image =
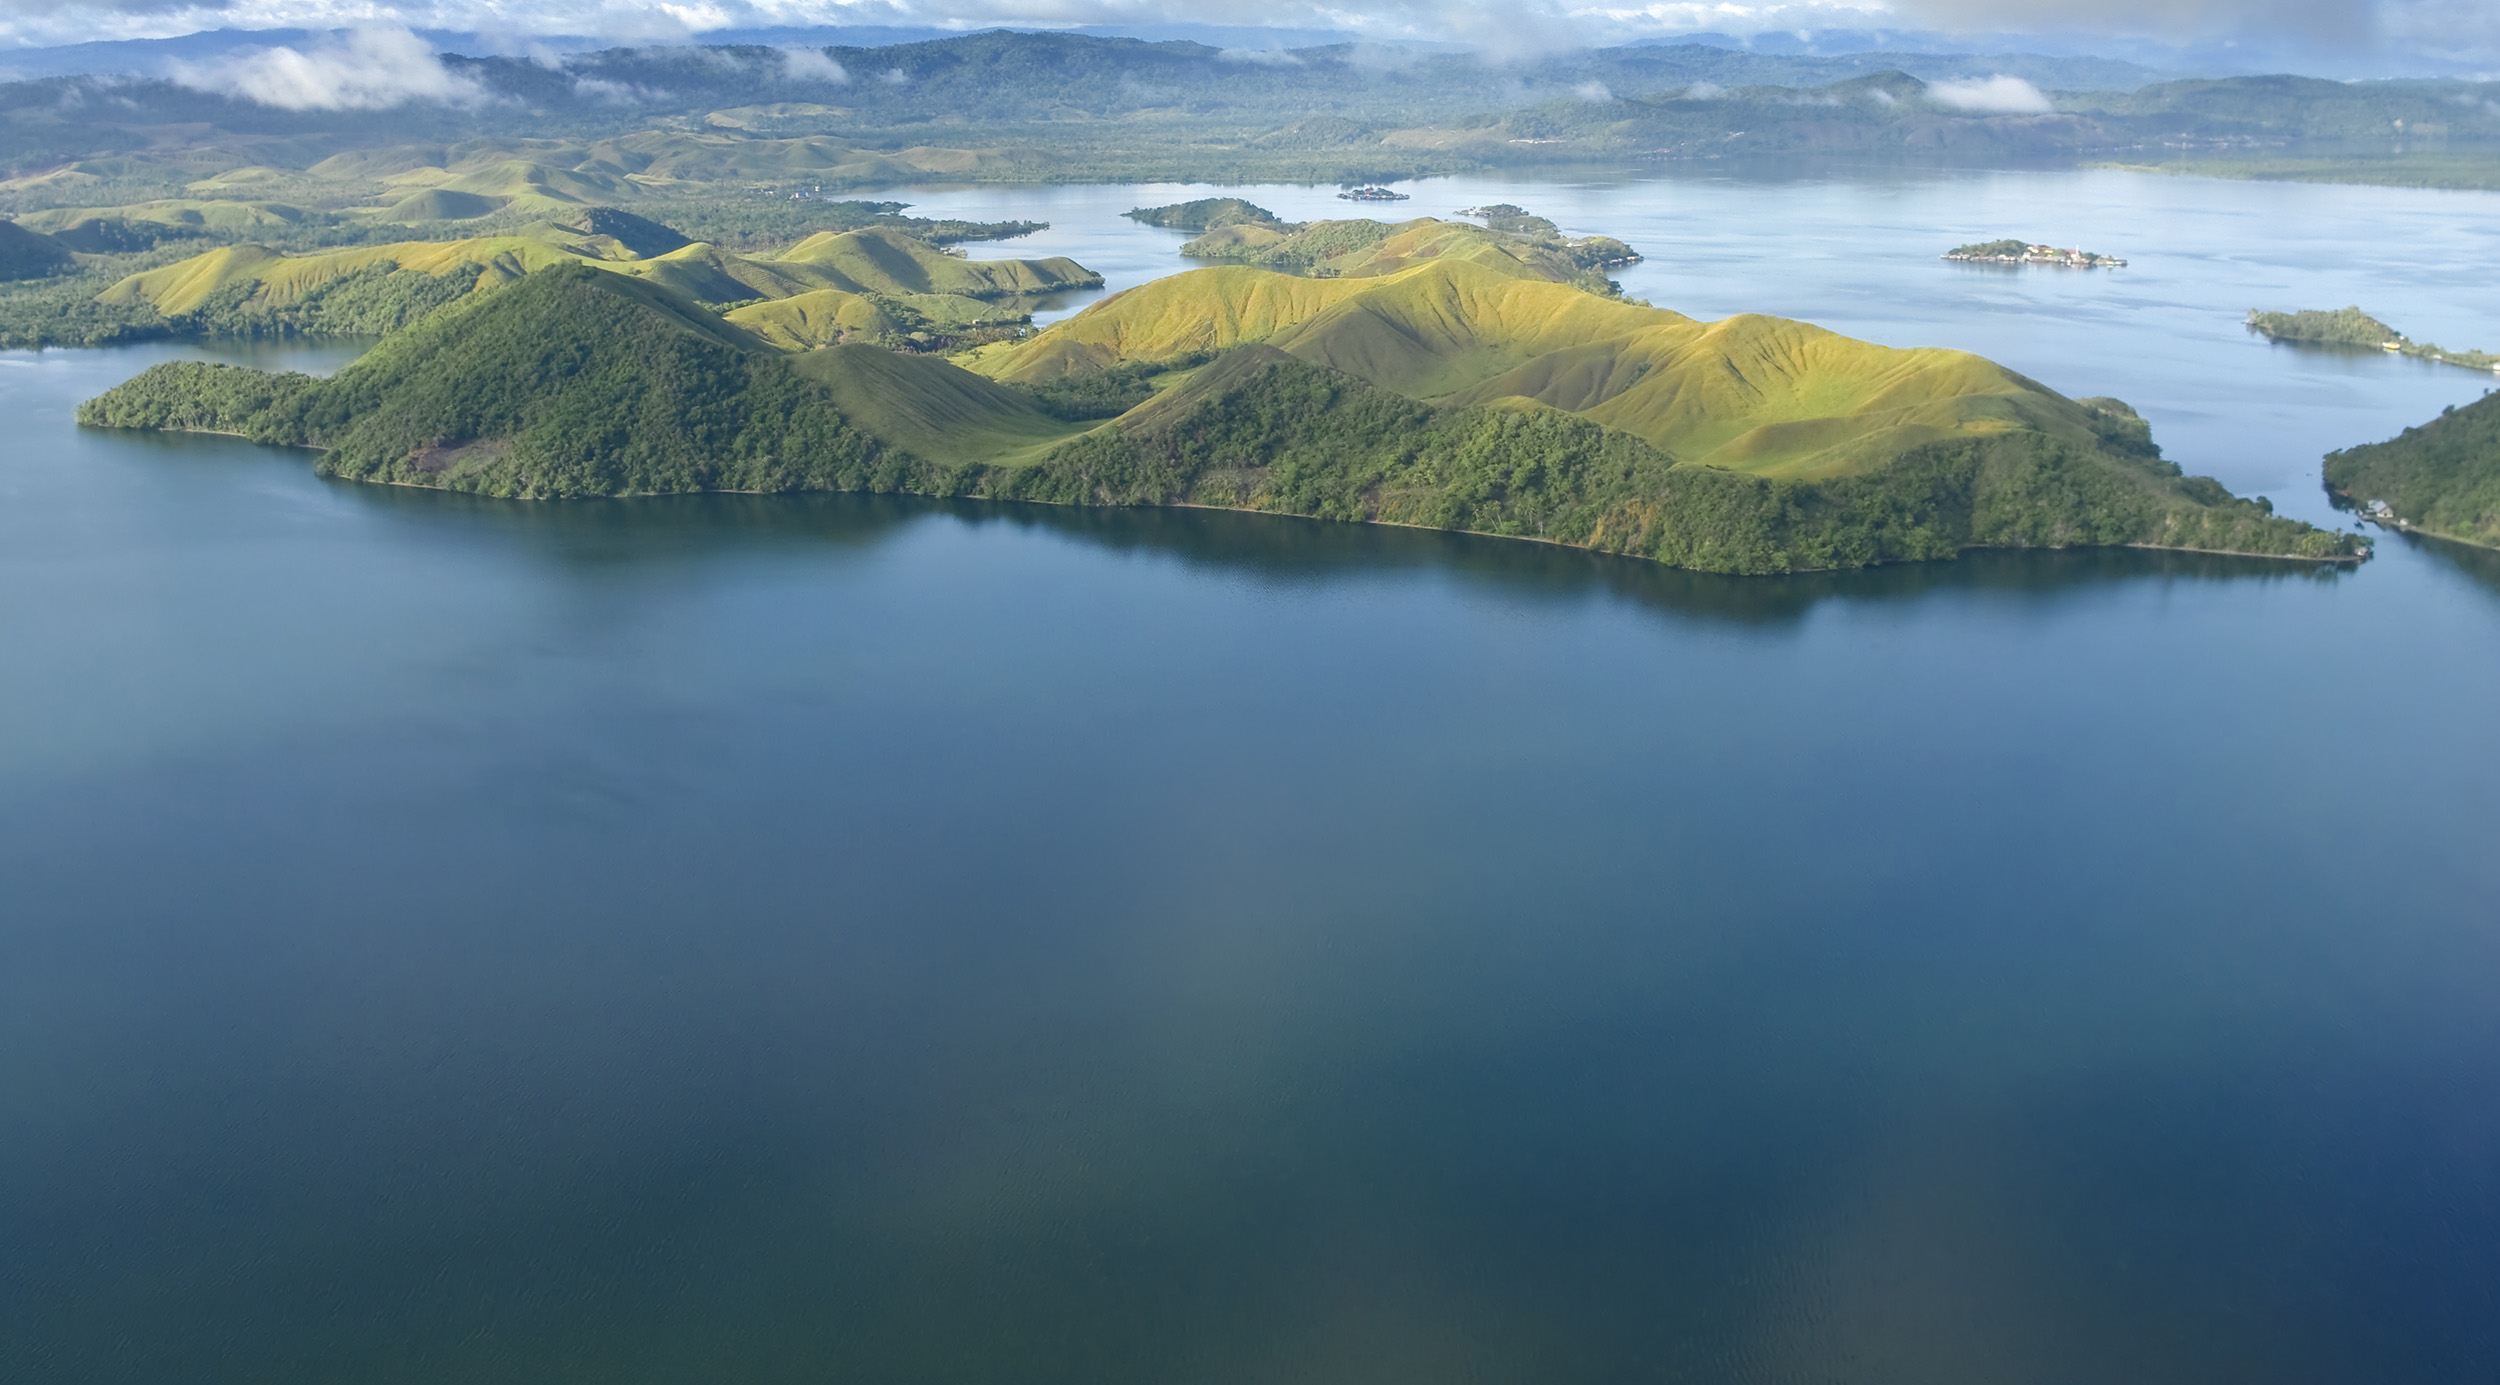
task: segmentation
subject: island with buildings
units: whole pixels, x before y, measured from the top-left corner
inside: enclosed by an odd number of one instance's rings
[[[2107,268],[2124,267],[2128,261],[2118,257],[2009,238],[1993,241],[1967,244],[1946,252],[1942,258],[1955,261],[2000,264],[2036,264],[2080,268]]]

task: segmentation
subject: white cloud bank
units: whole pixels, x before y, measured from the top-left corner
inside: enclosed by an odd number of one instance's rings
[[[784,75],[792,81],[818,81],[836,84],[847,83],[850,79],[847,70],[823,50],[814,48],[789,48],[782,51]]]
[[[1933,83],[1927,88],[1926,95],[1931,101],[1955,110],[1976,113],[2038,114],[2050,112],[2055,108],[2049,98],[2030,82],[2013,76],[1998,75],[1987,78]]]
[[[289,110],[375,110],[417,101],[470,106],[490,99],[483,86],[441,64],[428,44],[403,28],[354,32],[341,39],[295,48],[280,45],[203,63],[175,62],[168,75],[183,85]]]
[[[0,0],[0,49],[107,39],[164,38],[206,30],[412,28],[477,34],[486,49],[526,53],[533,37],[591,36],[622,44],[681,42],[726,28],[831,25],[895,25],[963,29],[996,24],[1150,26],[1198,24],[1332,30],[1381,41],[1432,39],[1474,44],[1495,58],[1705,31],[1739,34],[1792,33],[1809,42],[1832,31],[1910,30],[1969,35],[2001,52],[2022,48],[2024,35],[2060,35],[2065,46],[2118,54],[2139,40],[2157,45],[2220,42],[2276,53],[2342,57],[2375,50],[2500,61],[2500,4],[2492,0],[1265,0],[1254,6],[1235,0]]]

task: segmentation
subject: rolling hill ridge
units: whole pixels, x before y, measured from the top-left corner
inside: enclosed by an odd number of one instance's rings
[[[291,256],[248,241],[129,276],[97,295],[98,304],[247,333],[393,330],[436,306],[554,267],[573,264],[654,283],[699,302],[721,304],[810,300],[792,310],[758,315],[754,323],[765,338],[790,349],[805,349],[854,335],[896,342],[910,333],[1001,326],[1023,322],[1027,312],[1007,299],[1100,284],[1100,277],[1069,259],[977,261],[950,255],[896,229],[878,227],[812,236],[774,255],[739,255],[684,238],[639,218],[613,213],[572,224],[541,223],[514,234],[441,242],[403,242]],[[380,321],[362,308],[376,295],[405,309]],[[342,314],[331,299],[353,288]]]
[[[1441,260],[1377,278],[1314,280],[1231,266],[1183,273],[1113,296],[1023,342],[990,348],[966,360],[968,367],[1012,384],[1257,342],[1419,400],[1463,406],[1526,400],[1635,435],[1681,460],[1767,475],[1817,477],[1866,470],[1911,447],[1973,434],[2034,431],[2083,448],[2135,450],[2134,425],[1964,352],[1883,348],[1790,320],[1748,314],[1706,324],[1670,311],[1600,297],[1479,262]]]
[[[980,370],[854,343],[790,354],[662,282],[573,262],[469,295],[397,333],[328,381],[191,362],[158,366],[83,407],[80,420],[97,426],[210,429],[323,450],[321,467],[343,477],[535,498],[729,490],[869,489],[1085,504],[1196,504],[1534,538],[1720,571],[1769,572],[1948,556],[1966,547],[2133,543],[2319,558],[2356,556],[2356,541],[2275,516],[2163,461],[2123,405],[2078,403],[1957,353],[1890,352],[1767,318],[1708,324],[1463,262],[1371,280],[1310,280],[1239,268],[1199,271],[1129,292],[1026,342],[968,357]],[[1744,453],[1754,470],[1702,463],[1674,448],[1702,443],[1719,453],[1771,426],[1811,423],[1805,444]],[[1654,379],[1693,376],[1643,408],[1668,445],[1593,415]],[[1538,361],[1595,347],[1649,366],[1520,376]],[[1094,422],[1061,391],[1100,384],[1101,399],[1142,397],[1109,422]],[[1704,388],[1737,360],[1757,378]]]

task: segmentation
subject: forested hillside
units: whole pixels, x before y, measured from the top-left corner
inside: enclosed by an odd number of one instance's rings
[[[2352,540],[2281,519],[2161,460],[2122,405],[2079,404],[2021,385],[1973,413],[1900,401],[1923,377],[1965,391],[1983,363],[1918,352],[1867,373],[1863,354],[1791,356],[1797,378],[1748,400],[1720,392],[1643,408],[1656,439],[1597,418],[1605,398],[1568,410],[1512,387],[1501,363],[1580,353],[1641,313],[1661,319],[1626,345],[1707,375],[1732,342],[1676,316],[1458,262],[1371,281],[1298,279],[1250,269],[1197,271],[1181,300],[1213,302],[1231,326],[1217,334],[1123,332],[1127,294],[986,361],[987,374],[856,344],[789,355],[652,281],[561,263],[456,303],[403,330],[329,381],[190,362],[161,365],[86,405],[80,420],[93,426],[204,429],[322,449],[322,469],[347,477],[532,499],[713,490],[880,490],[1108,505],[1189,503],[1537,538],[1718,571],[1769,572],[1944,557],[1967,547],[2133,543],[2311,557],[2349,556]],[[1448,358],[1364,356],[1361,345],[1402,307],[1437,303],[1467,324],[1432,350]],[[1100,380],[1107,400],[1142,386],[1145,399],[1095,425],[1064,385]],[[1058,336],[1128,347],[1107,354],[1052,347]],[[1700,465],[1686,444],[1709,444],[1741,465]],[[1805,400],[1832,414],[1790,439]]]
[[[2325,486],[2339,497],[2384,518],[2440,536],[2500,548],[2500,393],[2487,393],[2481,399],[2405,431],[2397,438],[2327,454],[2324,465]]]

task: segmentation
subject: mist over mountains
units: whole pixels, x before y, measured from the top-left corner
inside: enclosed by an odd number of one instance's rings
[[[1496,64],[1576,49],[1697,44],[1784,58],[1886,53],[1912,57],[1990,55],[2024,63],[2035,81],[2051,59],[2071,64],[2072,86],[2119,90],[2163,77],[2289,72],[2338,78],[2481,76],[2500,68],[2500,8],[2458,0],[2296,0],[2282,5],[2226,0],[2156,5],[2147,0],[2098,0],[2076,5],[1977,5],[1964,0],[1893,0],[1889,9],[1812,5],[1651,7],[1638,11],[1471,5],[1271,10],[1249,25],[1235,12],[1174,5],[1147,12],[1120,6],[1097,15],[1063,6],[1002,12],[846,4],[820,16],[804,5],[636,8],[539,6],[526,13],[449,4],[338,7],[325,0],[284,0],[255,4],[108,0],[43,10],[16,4],[0,10],[0,80],[86,74],[168,75],[178,66],[252,51],[336,43],[361,30],[407,31],[437,51],[470,55],[552,57],[629,45],[887,46],[997,29],[1201,43],[1250,56],[1345,43],[1373,44],[1386,53],[1474,49]]]

